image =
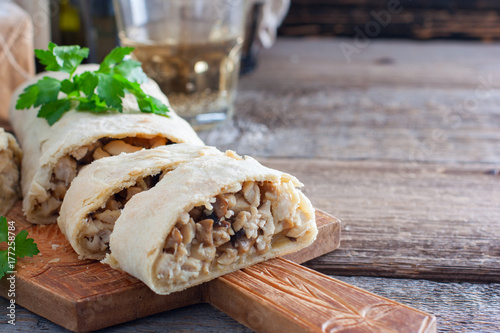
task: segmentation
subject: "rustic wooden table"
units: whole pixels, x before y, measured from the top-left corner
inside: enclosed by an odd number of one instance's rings
[[[364,289],[436,315],[439,332],[500,332],[500,59],[500,44],[485,44],[478,42],[453,42],[369,41],[348,59],[343,55],[342,46],[355,45],[352,39],[280,39],[274,48],[261,52],[257,71],[241,79],[234,122],[200,134],[206,143],[257,157],[265,164],[295,174],[305,185],[305,191],[315,206],[343,219],[341,249],[309,262],[305,265]],[[192,332],[251,331],[209,305],[197,305],[148,317],[111,328],[105,331]],[[24,309],[17,309],[17,326],[11,327],[0,320],[0,331],[65,331],[58,326]],[[7,301],[0,298],[0,318],[5,318]]]

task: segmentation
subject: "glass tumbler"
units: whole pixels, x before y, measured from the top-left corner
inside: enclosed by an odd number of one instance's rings
[[[167,96],[174,110],[197,130],[207,129],[232,117],[240,64],[240,56],[243,39],[246,13],[244,0],[114,0],[119,37],[121,45],[136,47],[132,55],[137,60],[142,62],[145,73],[157,82],[162,90]]]

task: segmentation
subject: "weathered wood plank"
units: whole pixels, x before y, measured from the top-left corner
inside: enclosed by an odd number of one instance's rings
[[[292,0],[290,8],[286,17],[279,30],[279,34],[291,36],[316,35],[333,36],[353,36],[360,33],[358,29],[370,37],[429,38],[449,37],[456,38],[494,39],[500,38],[500,18],[498,14],[499,4],[493,0],[477,1],[468,0],[438,1],[414,0],[389,1],[385,0]]]
[[[500,284],[444,283],[422,280],[334,276],[336,278],[379,295],[436,315],[438,332],[493,332],[500,330]],[[171,332],[234,332],[249,333],[251,330],[239,324],[233,319],[207,304],[200,304],[161,313],[120,325],[108,328],[104,331],[109,333],[126,332],[132,330],[141,330],[149,332],[165,332],[165,326]],[[59,326],[20,307],[16,307],[16,326],[9,326],[5,320],[0,320],[0,332],[51,332],[60,333],[68,331]],[[0,318],[6,318],[6,308],[8,304],[6,299],[0,298]]]
[[[306,36],[311,35],[334,36],[352,36],[361,35],[382,38],[386,37],[413,38],[423,39],[436,38],[464,38],[486,40],[500,40],[500,17],[497,9],[431,8],[410,8],[406,6],[396,6],[392,15],[387,11],[387,1],[385,5],[373,7],[337,7],[329,5],[292,5],[286,18],[279,30],[280,34],[286,36]]]
[[[500,179],[489,167],[479,164],[418,164],[393,162],[268,159],[260,159],[262,164],[295,174],[305,185],[304,190],[315,206],[336,215],[343,221],[341,237],[341,249],[308,262],[307,266],[329,274],[364,275],[474,281],[500,281]]]
[[[412,0],[400,0],[399,2],[406,8],[446,8],[475,9],[473,8],[482,9],[491,9],[500,8],[500,4],[494,0],[452,0],[446,1]],[[292,4],[305,5],[329,5],[337,7],[378,7],[382,8],[388,5],[388,0],[291,0]]]
[[[411,305],[419,309],[436,315],[437,319],[438,332],[496,332],[500,331],[500,284],[449,283],[435,282],[431,281],[403,279],[399,280],[383,278],[355,277],[348,277],[334,276],[339,279],[382,296],[396,300],[404,304]]]
[[[291,158],[314,158],[342,160],[398,160],[410,164],[416,162],[469,163],[478,162],[489,163],[493,169],[500,161],[500,90],[493,90],[485,99],[475,99],[474,89],[452,89],[378,86],[364,89],[354,88],[310,87],[306,84],[301,84],[294,88],[273,87],[253,90],[241,90],[237,100],[237,109],[234,121],[211,131],[199,133],[207,144],[217,146],[222,149],[233,149],[240,153],[255,156]],[[466,107],[471,100],[476,105],[473,109]]]
[[[263,54],[265,61],[255,74],[242,80],[234,123],[201,134],[207,143],[244,154],[285,158],[262,161],[269,166],[291,172],[306,184],[306,192],[317,207],[338,215],[345,222],[341,250],[309,263],[310,267],[331,273],[356,274],[487,281],[499,281],[500,217],[500,180],[497,176],[500,160],[500,95],[493,75],[488,84],[482,85],[480,75],[493,63],[487,50],[500,51],[498,45],[482,45],[478,43],[452,43],[376,42],[355,64],[347,64],[339,49],[340,41],[321,40],[283,40],[274,48]],[[394,65],[378,66],[375,61],[385,54],[394,59]]]
[[[492,87],[500,87],[500,69],[496,64],[500,49],[500,43],[484,43],[477,41],[460,42],[446,41],[375,40],[371,39],[358,43],[352,38],[282,38],[270,49],[261,51],[257,71],[241,79],[239,91],[268,91],[272,93],[277,90],[299,93],[300,89],[323,88],[328,92],[333,87],[357,87],[366,88],[387,85],[391,87],[394,95],[399,95],[399,88],[416,87],[439,87],[449,89],[461,87],[475,88],[481,85],[479,78],[491,78]],[[347,45],[357,48],[356,53],[347,59],[342,49]]]
[[[294,158],[316,158],[342,160],[397,160],[409,162],[482,162],[492,164],[492,168],[500,162],[500,68],[495,64],[500,53],[500,44],[438,42],[383,41],[372,42],[348,63],[341,50],[342,43],[352,43],[350,39],[329,40],[325,39],[280,39],[275,47],[262,53],[260,65],[256,72],[241,80],[234,121],[200,135],[208,144],[254,156]]]
[[[308,332],[363,331],[432,333],[436,331],[436,318],[428,314],[353,287],[347,284],[310,270],[305,269],[299,265],[281,258],[277,258],[224,276],[211,282],[209,286],[208,299],[211,304],[229,314],[240,322],[251,328],[263,333],[286,332],[295,333]]]

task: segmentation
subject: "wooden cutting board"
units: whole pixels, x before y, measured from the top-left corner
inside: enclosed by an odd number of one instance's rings
[[[17,265],[16,284],[16,303],[72,331],[88,331],[102,328],[172,309],[202,302],[208,302],[247,326],[259,332],[289,331],[294,332],[339,332],[345,330],[411,332],[434,332],[436,328],[436,317],[375,295],[296,264],[309,260],[338,248],[340,241],[340,220],[323,212],[317,210],[318,238],[314,244],[299,252],[282,258],[272,260],[226,275],[208,283],[166,296],[161,296],[154,293],[140,281],[127,274],[95,261],[79,259],[56,225],[32,225],[24,220],[19,202],[6,217],[10,220],[16,221],[17,231],[28,229],[40,249],[40,254],[32,258],[21,259]],[[8,289],[6,278],[1,280],[0,293],[6,299]]]

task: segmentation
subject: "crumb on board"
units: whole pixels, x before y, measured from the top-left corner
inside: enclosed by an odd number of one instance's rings
[[[55,258],[51,260],[47,263],[56,263],[60,261],[60,258]]]
[[[58,244],[51,244],[53,250],[55,250],[59,247],[61,246]]]

